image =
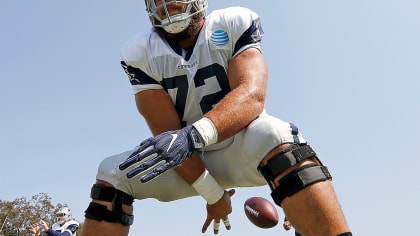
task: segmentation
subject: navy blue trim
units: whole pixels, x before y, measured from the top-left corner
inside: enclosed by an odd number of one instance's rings
[[[159,84],[159,82],[158,82],[144,72],[138,68],[133,67],[128,65],[123,61],[121,61],[121,65],[129,78],[131,85],[136,85],[155,84]]]
[[[167,41],[170,46],[178,55],[182,56],[182,49],[176,42],[168,40],[169,41]]]
[[[70,236],[76,232],[78,230],[79,226],[76,224],[71,224],[65,229],[64,230],[62,233],[58,231],[56,231],[51,228],[46,231],[46,235],[53,236]],[[65,230],[69,230],[73,233],[70,233],[67,231]]]
[[[291,133],[293,137],[294,143],[299,144],[300,144],[300,141],[298,135],[299,131],[297,125],[296,127],[293,123],[289,123],[292,130],[291,129]]]
[[[234,55],[244,46],[250,44],[258,43],[261,42],[264,32],[261,25],[260,20],[260,18],[256,18],[258,19],[253,20],[251,25],[241,36],[237,41],[232,55]]]
[[[185,56],[185,60],[189,61],[190,58],[194,49],[194,47],[193,47],[191,48],[187,51],[187,52]]]
[[[171,47],[178,55],[183,56],[183,50],[177,43],[172,41],[168,41],[168,42]],[[188,49],[184,58],[184,59],[188,61],[190,58],[194,49],[194,47],[190,47],[192,48]]]

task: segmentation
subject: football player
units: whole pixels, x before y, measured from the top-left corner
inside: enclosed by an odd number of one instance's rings
[[[261,42],[263,34],[260,17],[249,8],[233,7],[214,11],[207,15],[207,0],[187,0],[177,1],[145,0],[146,9],[153,27],[150,31],[135,35],[127,41],[121,52],[121,64],[131,83],[138,111],[145,119],[153,135],[132,150],[103,159],[98,169],[97,180],[91,190],[91,202],[85,212],[84,236],[97,235],[128,235],[129,226],[133,223],[132,204],[134,199],[153,198],[162,201],[171,201],[199,195],[207,202],[207,216],[202,227],[203,234],[213,222],[213,232],[217,235],[221,222],[228,231],[231,227],[228,217],[232,211],[231,198],[235,190],[231,188],[268,185],[275,203],[283,208],[292,224],[304,235],[351,235],[330,181],[332,176],[305,140],[296,126],[272,116],[265,111],[268,71],[261,50]]]
[[[67,207],[62,207],[56,214],[56,223],[53,224],[50,229],[47,223],[43,220],[41,220],[40,224],[36,224],[31,226],[30,230],[37,236],[38,236],[40,235],[42,231],[45,231],[45,235],[52,236],[76,236],[78,228],[79,228],[79,222],[73,219],[72,217],[71,210]]]

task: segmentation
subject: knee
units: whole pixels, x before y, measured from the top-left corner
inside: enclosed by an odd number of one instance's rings
[[[327,167],[322,165],[321,161],[317,158],[316,154],[309,145],[303,144],[282,144],[270,152],[262,161],[258,169],[264,177],[272,190],[272,196],[277,205],[281,206],[281,202],[287,197],[289,197],[300,191],[308,186],[321,181],[332,179]]]
[[[121,188],[121,186],[117,186],[116,183],[117,184],[121,181],[126,181],[126,172],[122,171],[121,172],[118,168],[119,164],[125,160],[131,153],[132,152],[128,151],[117,155],[110,156],[102,160],[98,167],[97,176],[96,174],[96,179],[106,181],[102,184],[108,185],[111,184],[117,187],[117,188]],[[126,188],[125,191],[127,190]]]
[[[99,221],[103,221],[113,223],[119,223],[126,226],[133,224],[134,217],[132,214],[133,211],[132,206],[134,199],[133,197],[115,188],[109,183],[105,181],[101,180],[97,180],[97,183],[93,185],[91,191],[91,195],[92,201],[85,212],[85,217],[92,220]]]

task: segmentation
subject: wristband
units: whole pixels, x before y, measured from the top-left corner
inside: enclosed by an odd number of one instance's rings
[[[193,188],[206,200],[209,205],[211,205],[215,203],[223,197],[224,191],[215,180],[208,171],[207,168],[197,179],[192,185]]]
[[[208,146],[217,142],[218,138],[218,132],[215,126],[212,121],[208,118],[204,117],[192,124],[196,129],[203,139],[204,141],[204,146]]]

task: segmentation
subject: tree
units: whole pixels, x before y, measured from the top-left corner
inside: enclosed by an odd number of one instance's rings
[[[40,193],[33,196],[29,201],[24,197],[18,198],[11,202],[0,200],[0,236],[29,236],[33,234],[28,230],[29,226],[35,223],[39,223],[42,218],[49,226],[56,222],[55,213],[61,208],[67,206],[66,204],[62,204],[60,203],[54,206],[51,202],[51,198],[45,193]]]

